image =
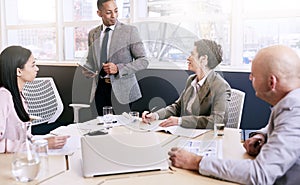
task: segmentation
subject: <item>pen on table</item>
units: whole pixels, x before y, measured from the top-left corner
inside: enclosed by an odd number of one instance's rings
[[[154,106],[147,114],[146,112],[145,118],[146,116],[147,115],[151,113],[155,110],[157,106]],[[152,123],[148,122],[149,125],[152,125],[150,124]]]
[[[46,181],[61,174],[65,172],[66,171],[61,171],[53,175],[41,180],[42,181],[37,182],[37,184],[41,184]]]
[[[69,170],[69,162],[68,155],[65,155],[66,169],[67,170]]]
[[[149,113],[146,113],[145,117],[149,114],[152,112],[147,112]],[[149,122],[146,124],[151,125],[151,123]]]

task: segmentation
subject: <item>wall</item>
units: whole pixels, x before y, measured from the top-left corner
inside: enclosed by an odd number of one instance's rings
[[[137,75],[144,97],[135,103],[133,105],[133,109],[141,111],[149,109],[154,106],[162,107],[176,100],[185,85],[185,82],[190,72],[182,70],[170,70],[148,69],[143,71],[138,72]],[[73,114],[72,109],[68,106],[71,102],[82,103],[89,103],[89,99],[91,84],[91,80],[87,79],[82,75],[80,70],[75,67],[57,66],[45,66],[41,65],[40,68],[39,77],[52,76],[58,88],[58,90],[62,98],[65,110],[57,121],[63,124],[71,123],[73,119]],[[257,129],[263,127],[267,122],[270,111],[268,104],[257,98],[248,77],[250,73],[240,72],[222,72],[224,78],[228,81],[232,88],[240,89],[246,93],[241,126],[242,129]],[[84,121],[90,119],[96,115],[91,110],[82,110],[80,113],[80,119]]]

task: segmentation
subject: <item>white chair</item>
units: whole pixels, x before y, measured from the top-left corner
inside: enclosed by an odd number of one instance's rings
[[[52,123],[56,121],[63,111],[64,107],[61,99],[56,87],[55,83],[51,77],[44,77],[42,78],[35,78],[34,81],[26,83],[23,90],[23,94],[28,104],[28,111],[30,116],[38,117],[38,119],[33,119],[32,124],[33,125],[44,123]],[[79,122],[78,113],[79,109],[83,107],[89,107],[89,105],[77,104],[69,104],[73,107],[74,113],[74,122]]]
[[[83,104],[70,104],[69,106],[73,108],[74,118],[74,123],[79,123],[79,110],[82,108],[89,108],[90,106],[91,105]]]
[[[226,127],[239,129],[242,116],[243,104],[244,106],[245,93],[239,90],[235,89],[231,89],[231,100],[229,104],[228,119],[228,123],[227,121]]]

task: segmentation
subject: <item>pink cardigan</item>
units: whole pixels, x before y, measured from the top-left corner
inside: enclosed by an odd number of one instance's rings
[[[0,143],[0,153],[13,152],[15,151],[17,146],[17,142],[20,136],[19,134],[21,130],[21,124],[24,124],[24,122],[20,120],[15,110],[11,93],[5,88],[1,86],[0,91]],[[23,104],[26,110],[27,110],[27,106],[23,98]]]

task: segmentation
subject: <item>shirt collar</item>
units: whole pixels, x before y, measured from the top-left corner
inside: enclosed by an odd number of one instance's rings
[[[109,26],[105,26],[103,23],[103,27],[102,32],[108,27],[113,31],[114,31],[116,25]]]
[[[198,83],[199,86],[202,87],[206,79],[211,72],[211,69]],[[191,84],[192,86],[196,87],[197,79],[197,77],[195,77]]]

